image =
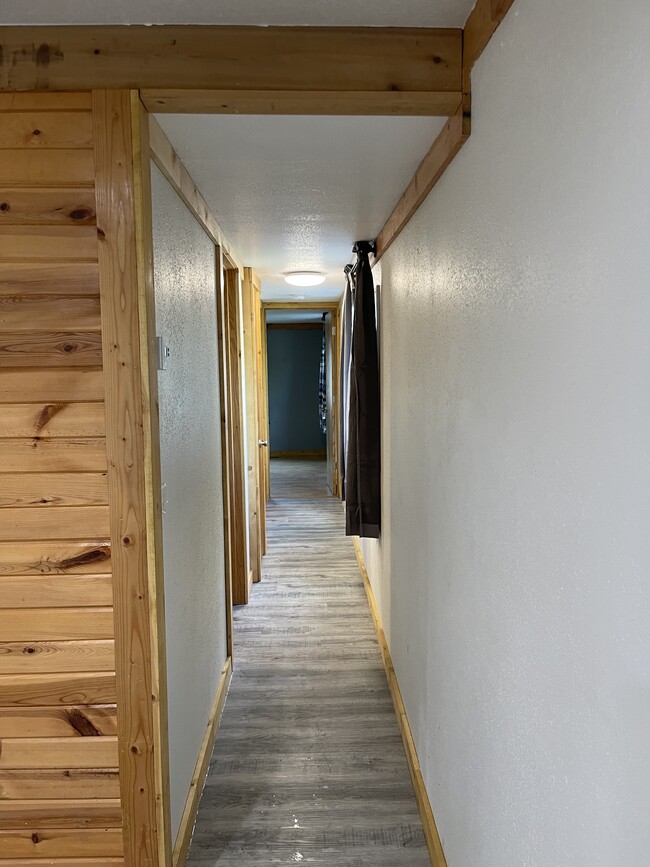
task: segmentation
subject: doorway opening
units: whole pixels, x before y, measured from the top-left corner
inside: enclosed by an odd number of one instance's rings
[[[338,408],[338,303],[296,302],[292,303],[266,302],[263,306],[265,315],[269,420],[270,498],[338,496],[340,489],[338,450],[339,425]]]

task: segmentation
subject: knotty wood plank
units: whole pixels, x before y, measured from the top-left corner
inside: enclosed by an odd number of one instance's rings
[[[119,793],[119,785],[117,769],[66,769],[58,770],[45,769],[41,770],[0,770],[0,800],[44,799],[117,798]]]
[[[50,403],[62,403],[76,401],[100,401],[104,399],[104,379],[101,369],[52,370],[45,368],[35,368],[27,371],[5,370],[0,371],[0,402],[33,402],[44,401]]]
[[[23,707],[49,705],[90,704],[112,704],[116,703],[115,675],[109,672],[64,673],[29,675],[0,675],[0,707]],[[98,793],[91,797],[112,797],[112,795],[102,795]],[[25,794],[20,797],[38,797]]]
[[[421,205],[469,136],[467,121],[460,110],[449,119],[420,165],[397,205],[379,233],[376,240],[377,247],[376,258],[381,258]]]
[[[117,714],[115,705],[87,706],[41,707],[3,707],[0,711],[0,738],[10,737],[33,738],[60,737],[75,738],[113,736],[117,735]],[[2,825],[3,805],[0,801],[0,828],[20,827],[19,823],[15,821],[11,824]],[[64,823],[58,827],[67,827]]]
[[[47,112],[4,111],[0,128],[0,149],[11,148],[92,148],[92,116],[90,112],[67,112],[63,111]]]
[[[0,464],[7,472],[103,472],[107,469],[105,443],[103,438],[65,438],[49,439],[45,438],[23,439],[7,439],[0,439]]]
[[[81,540],[98,537],[109,537],[109,506],[90,506],[74,507],[62,506],[55,509],[31,508],[5,508],[0,511],[0,541],[38,540],[45,539],[77,539]]]
[[[97,219],[100,240],[99,253],[107,417],[106,438],[110,470],[108,479],[113,557],[117,683],[120,732],[119,751],[120,785],[125,822],[125,855],[128,865],[150,867],[169,861],[169,788],[166,769],[166,686],[163,615],[158,426],[151,408],[156,406],[156,366],[150,363],[155,342],[150,211],[150,154],[146,126],[137,94],[115,90],[93,92]]]
[[[50,541],[28,542],[12,542],[0,543],[0,575],[15,575],[86,574],[93,574],[110,570],[111,566],[111,543],[107,540],[91,540],[93,541],[59,543]]]
[[[0,609],[0,636],[7,641],[66,640],[89,639],[106,639],[113,638],[114,630],[112,608],[72,607],[74,608]]]
[[[6,262],[0,273],[0,296],[17,296],[21,298],[27,296],[52,294],[62,296],[99,296],[99,271],[97,262],[87,263],[40,263]]]
[[[39,402],[34,404],[24,403],[15,403],[3,404],[0,414],[0,438],[63,437],[103,437],[105,433],[105,412],[103,403],[98,402],[60,403]],[[81,489],[84,490],[84,483],[81,479]]]
[[[59,673],[79,671],[115,671],[114,640],[52,641],[30,641],[24,642],[0,642],[0,674],[22,674]],[[3,586],[0,581],[0,594]]]
[[[8,507],[14,508],[64,506],[91,506],[106,505],[108,501],[106,473],[1,473],[0,478],[0,509]]]
[[[79,738],[3,738],[1,742],[0,763],[0,771],[7,769],[31,769],[98,768],[113,768],[117,766],[117,738],[113,736]]]
[[[82,81],[90,88],[170,88],[245,91],[267,90],[318,93],[383,93],[389,96],[395,92],[435,93],[460,90],[462,34],[460,29],[355,27],[280,27],[204,26],[3,27],[3,59],[0,69],[0,90],[67,90]],[[56,62],[41,62],[56,53]]]
[[[5,188],[0,193],[0,225],[59,225],[70,226],[95,224],[95,206],[94,189],[10,188]]]
[[[35,112],[52,111],[58,112],[88,110],[92,109],[91,91],[81,92],[58,92],[50,93],[33,91],[28,93],[12,92],[0,93],[0,112],[23,111]]]
[[[44,575],[16,575],[0,574],[0,608],[36,608],[107,607],[113,604],[112,579],[111,574],[60,574],[53,573]],[[24,564],[18,564],[18,569]]]
[[[10,186],[24,185],[33,186],[81,186],[92,187],[94,180],[93,150],[38,150],[37,149],[4,149],[0,163],[0,184]]]
[[[34,831],[25,830],[0,832],[0,850],[4,858],[40,858],[57,859],[63,857],[74,857],[121,856],[123,851],[122,833],[120,829],[70,830],[57,829],[43,830],[39,828]]]
[[[149,111],[159,113],[298,115],[355,115],[449,116],[457,110],[461,101],[461,90],[439,91],[347,91],[323,90],[302,93],[294,91],[262,90],[190,90],[160,88],[142,90],[143,102]]]
[[[97,257],[97,236],[95,227],[86,225],[60,226],[23,226],[5,225],[0,222],[0,257],[7,259],[15,259],[32,261],[94,261]]]
[[[100,316],[99,297],[74,297],[51,295],[21,294],[9,295],[0,295],[0,330],[11,332],[27,332],[31,334],[38,332],[98,332],[100,328]]]
[[[102,357],[101,336],[97,333],[45,333],[33,335],[22,333],[0,332],[0,367],[5,369],[9,367],[78,367],[82,366],[101,367]]]
[[[42,830],[52,828],[58,830],[67,828],[74,829],[96,828],[101,829],[121,827],[121,807],[119,799],[110,799],[60,800],[38,800],[6,801],[0,802],[0,830],[13,830],[20,828],[31,830],[34,826]]]

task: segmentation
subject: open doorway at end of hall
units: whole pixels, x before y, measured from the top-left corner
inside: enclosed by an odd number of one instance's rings
[[[318,305],[314,303],[308,307],[294,306],[265,305],[267,341],[270,473],[270,493],[272,498],[337,496],[340,488],[337,447],[338,435],[338,303]]]

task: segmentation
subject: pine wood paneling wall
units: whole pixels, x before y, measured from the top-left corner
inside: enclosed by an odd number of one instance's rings
[[[90,94],[38,94],[4,94],[0,115],[0,864],[124,864],[118,764],[113,598],[111,572],[97,238],[95,211],[93,128]]]

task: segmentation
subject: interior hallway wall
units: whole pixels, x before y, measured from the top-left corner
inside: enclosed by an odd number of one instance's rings
[[[322,329],[293,329],[269,328],[268,333],[268,369],[270,446],[271,452],[286,451],[305,451],[326,450],[326,435],[321,432],[319,422],[319,371],[322,343]]]
[[[152,170],[154,266],[157,331],[168,343],[171,351],[166,370],[159,372],[160,430],[163,491],[163,552],[164,556],[172,834],[175,838],[226,655],[225,577],[222,491],[215,262],[214,245],[155,165]]]
[[[362,543],[449,867],[644,867],[650,850],[649,822],[650,638],[649,595],[650,527],[650,85],[650,7],[645,0],[616,3],[517,0],[473,72],[473,136],[382,261],[383,539]]]

